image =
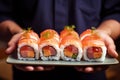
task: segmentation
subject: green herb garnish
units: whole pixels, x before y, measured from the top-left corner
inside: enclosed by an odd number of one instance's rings
[[[65,29],[68,30],[74,30],[75,26],[73,25],[69,26],[65,26]]]
[[[91,27],[91,33],[95,33],[93,32],[97,29],[95,27]]]
[[[73,54],[72,57],[74,59],[78,58],[77,57],[77,54]]]
[[[48,38],[50,37],[50,32],[47,32],[43,34],[42,37],[47,39]]]

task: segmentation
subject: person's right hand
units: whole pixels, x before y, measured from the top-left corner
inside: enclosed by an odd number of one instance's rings
[[[1,38],[0,39],[0,40],[7,41],[8,42],[13,35],[17,33],[24,31],[23,30],[20,26],[13,21],[11,20],[7,20],[0,22],[0,37],[3,37]]]
[[[13,35],[11,39],[9,40],[7,49],[6,49],[5,53],[9,55],[11,55],[17,48],[17,43],[19,39],[23,32],[22,28],[20,28],[20,26],[15,23],[16,22],[9,20],[7,20],[0,23],[0,30],[1,28],[0,32],[1,30],[3,34],[4,32],[4,36],[8,34],[9,34]],[[15,64],[17,65],[12,65],[14,66],[18,69],[25,71],[38,71],[51,70],[55,68],[52,66],[38,66],[24,65],[19,65]]]
[[[21,65],[15,64],[17,65],[12,65],[14,66],[18,69],[22,70],[23,71],[45,71],[48,70],[46,71],[54,69],[54,66],[40,66],[42,65],[38,66],[26,65]],[[11,39],[8,44],[8,48],[6,50],[6,54],[10,54],[17,48],[16,45],[19,39],[22,34],[22,31],[21,33],[15,34]]]

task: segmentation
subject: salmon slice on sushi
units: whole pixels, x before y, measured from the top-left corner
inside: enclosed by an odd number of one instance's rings
[[[60,58],[59,42],[59,35],[55,30],[51,29],[47,29],[42,32],[40,34],[39,46],[40,58],[43,60],[59,60]]]
[[[82,55],[82,47],[79,37],[78,33],[75,31],[74,31],[73,27],[68,26],[66,27],[65,28],[65,29],[61,31],[60,36],[60,48],[61,56],[62,60],[69,61],[81,61]]]
[[[25,30],[21,36],[18,42],[18,46],[17,51],[18,59],[23,60],[34,60],[39,59],[39,55],[38,46],[39,37],[37,33],[36,33],[32,30]]]
[[[71,26],[65,26],[65,27],[60,33],[60,40],[66,37],[67,36],[71,36],[71,37],[79,39],[79,34],[74,30],[75,26],[73,25]]]
[[[107,51],[105,50],[107,50],[104,42],[102,39],[96,31],[91,29],[87,29],[87,30],[83,32],[80,36],[80,38],[82,43],[83,49],[83,59],[87,61],[101,61],[101,62],[105,60],[106,54]]]

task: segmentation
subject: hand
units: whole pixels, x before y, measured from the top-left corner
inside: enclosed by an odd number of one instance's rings
[[[75,67],[76,70],[82,72],[89,73],[93,73],[99,71],[105,70],[110,66],[105,65],[107,66],[84,66],[80,67],[82,66],[78,67]]]
[[[54,69],[54,66],[38,66],[24,65],[19,65],[15,64],[17,65],[12,65],[14,66],[18,69],[25,71],[46,71]],[[22,32],[19,33],[14,35],[11,39],[8,44],[8,48],[6,50],[6,54],[10,54],[16,49],[16,45],[19,39],[22,34]]]
[[[100,30],[96,30],[97,34],[100,35],[100,36],[103,40],[107,48],[107,52],[109,56],[116,58],[118,57],[118,53],[117,53],[115,44],[113,40],[110,36],[109,34],[108,34],[104,31]]]
[[[5,52],[5,53],[10,55],[12,53],[16,50],[16,45],[19,39],[23,32],[22,28],[20,28],[20,26],[15,23],[16,22],[9,20],[7,20],[0,23],[0,32],[1,32],[0,36],[7,36],[8,38],[8,35],[12,36],[12,37],[8,43],[8,46]],[[36,66],[22,65],[13,65],[17,67],[15,68],[17,68],[24,71],[37,71],[50,70],[54,68],[53,66],[42,66],[44,67],[40,66]]]
[[[0,23],[0,35],[2,38],[0,40],[7,41],[8,42],[14,34],[18,33],[23,31],[22,28],[13,21],[11,20],[6,20]],[[6,36],[7,36],[7,37],[6,38]]]
[[[52,66],[36,66],[24,65],[13,65],[18,69],[19,69],[23,71],[49,71],[54,69],[56,67]]]
[[[8,43],[8,46],[5,52],[7,54],[11,54],[17,47],[16,48],[17,44],[17,43],[22,34],[22,32],[15,34]]]
[[[104,41],[107,48],[108,53],[107,51],[108,55],[110,55],[112,57],[113,57],[117,58],[118,56],[118,54],[115,49],[115,45],[113,40],[108,34],[101,30],[96,30],[97,34],[100,35],[103,40]],[[74,68],[78,71],[87,72],[85,73],[90,73],[103,70],[105,70],[110,66],[84,66],[80,67],[76,67]]]

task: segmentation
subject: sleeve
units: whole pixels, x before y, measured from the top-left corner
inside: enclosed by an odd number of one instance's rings
[[[120,22],[120,0],[104,0],[103,3],[102,7],[103,5],[102,10],[102,18],[103,20],[112,19],[116,20]]]
[[[0,22],[1,22],[5,20],[11,20],[12,18],[12,16],[13,12],[12,14],[13,8],[13,0],[0,0]]]

